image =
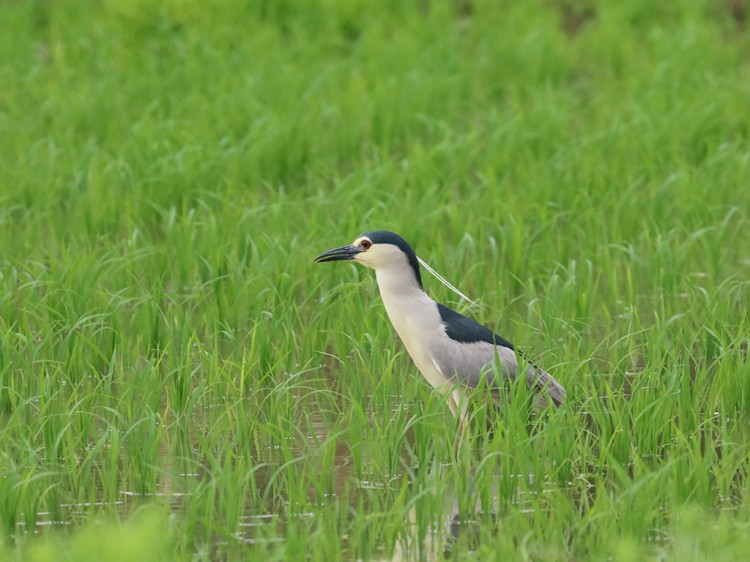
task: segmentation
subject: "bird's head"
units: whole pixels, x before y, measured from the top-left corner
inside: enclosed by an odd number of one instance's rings
[[[404,239],[395,233],[387,231],[372,231],[361,235],[351,244],[327,251],[315,258],[316,263],[335,261],[353,260],[365,266],[376,270],[393,269],[402,269],[406,272],[411,271],[415,275],[417,283],[422,286],[418,260],[414,251]]]

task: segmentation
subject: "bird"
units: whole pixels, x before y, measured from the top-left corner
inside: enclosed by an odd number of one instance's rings
[[[382,230],[363,233],[351,244],[329,250],[316,257],[315,263],[351,261],[375,270],[379,291],[389,319],[417,368],[432,387],[447,397],[447,402],[452,414],[460,419],[463,427],[468,423],[468,393],[479,385],[484,377],[492,392],[493,400],[498,401],[500,389],[505,381],[515,379],[521,369],[518,359],[526,357],[508,341],[476,321],[433,300],[424,289],[420,271],[420,261],[412,247],[397,233]],[[549,374],[533,363],[527,362],[525,373],[527,385],[535,395],[536,403],[544,407],[550,402],[557,407],[566,399],[566,392],[562,385]]]

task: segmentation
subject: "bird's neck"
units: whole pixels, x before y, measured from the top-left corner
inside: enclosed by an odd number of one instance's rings
[[[393,268],[380,268],[376,270],[376,277],[381,295],[384,301],[397,301],[405,299],[420,299],[429,298],[419,283],[411,270],[403,267],[395,267]]]
[[[436,303],[430,298],[417,281],[411,270],[394,269],[377,269],[376,275],[382,300],[389,318],[392,324],[413,360],[422,373],[428,373],[435,369],[430,358],[428,342],[440,327],[440,317]]]
[[[423,323],[437,322],[433,317],[437,312],[436,304],[426,293],[409,270],[392,268],[394,269],[378,269],[376,273],[380,294],[389,317],[394,327],[403,341],[411,348],[410,341],[418,337],[421,331],[429,327]]]

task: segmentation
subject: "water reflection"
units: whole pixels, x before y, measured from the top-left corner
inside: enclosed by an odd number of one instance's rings
[[[417,516],[417,511],[414,507],[409,511],[405,527],[407,531],[403,534],[402,539],[397,542],[392,556],[380,560],[390,560],[394,562],[398,562],[415,559],[429,561],[441,559],[448,555],[452,544],[461,534],[471,530],[473,519],[461,520],[458,497],[449,495],[444,502],[449,508],[445,510],[441,521],[437,522],[421,541],[417,540],[418,535],[417,530],[418,525]],[[481,506],[478,500],[475,506],[475,513],[481,513]]]

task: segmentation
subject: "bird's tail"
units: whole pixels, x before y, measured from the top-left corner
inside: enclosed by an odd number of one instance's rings
[[[539,406],[544,407],[551,401],[553,405],[560,406],[566,397],[566,392],[563,386],[553,377],[548,373],[537,367],[527,369],[527,381],[530,388],[533,388],[537,396],[537,402]]]

